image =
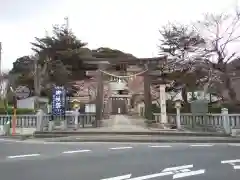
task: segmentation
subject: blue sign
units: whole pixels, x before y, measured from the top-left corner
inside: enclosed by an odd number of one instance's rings
[[[64,88],[65,87],[59,86],[57,86],[53,88],[52,101],[52,115],[65,115],[65,106],[66,92]]]

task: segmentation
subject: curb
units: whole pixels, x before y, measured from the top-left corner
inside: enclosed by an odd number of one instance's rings
[[[10,139],[17,140],[23,140],[32,139],[33,137],[33,135],[16,135],[14,136],[0,136],[0,138]]]
[[[175,140],[161,140],[152,140],[138,139],[130,140],[132,139],[125,140],[127,139],[60,139],[58,140],[46,140],[46,142],[118,142],[135,143],[240,143],[240,142],[239,138],[238,140],[234,139],[230,140]]]
[[[172,132],[168,132],[160,131],[162,132],[156,131],[149,131],[151,132],[145,131],[147,132],[141,131],[142,132],[138,131],[127,131],[123,132],[117,131],[100,131],[96,132],[86,131],[82,132],[76,131],[67,132],[69,131],[56,131],[54,132],[36,132],[32,135],[36,138],[53,137],[76,136],[87,135],[91,136],[92,135],[148,135],[155,136],[159,135],[170,136],[191,136],[204,137],[208,136],[217,137],[230,137],[230,135],[228,135],[220,133],[211,133],[205,132],[207,133],[189,132],[184,132],[180,131]]]

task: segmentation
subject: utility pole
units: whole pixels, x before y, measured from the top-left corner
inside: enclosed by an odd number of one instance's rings
[[[0,75],[2,73],[1,68],[1,62],[2,58],[1,60],[2,52],[2,42],[0,42]]]
[[[38,60],[35,56],[34,63],[34,94],[36,99],[35,100],[37,110],[39,107],[39,98],[41,93],[40,86],[40,68],[38,62]]]

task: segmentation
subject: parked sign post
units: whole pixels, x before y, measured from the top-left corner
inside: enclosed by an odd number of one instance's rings
[[[13,90],[13,89],[11,86],[11,91],[14,93],[13,98],[13,110],[12,125],[12,135],[14,136],[16,133],[16,129],[17,113],[17,99],[24,99],[28,97],[29,97],[30,93],[30,91],[28,87],[24,86],[19,86],[15,89],[17,90]]]

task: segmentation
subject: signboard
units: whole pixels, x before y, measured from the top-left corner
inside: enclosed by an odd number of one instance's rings
[[[201,113],[208,113],[208,101],[206,100],[194,100],[196,101],[192,101],[191,104],[191,112],[196,114]]]
[[[16,95],[18,99],[24,99],[28,97],[29,97],[30,93],[30,91],[28,87],[24,86],[18,86],[15,91]]]
[[[65,115],[65,110],[66,110],[65,108],[66,92],[64,88],[65,87],[59,86],[57,86],[53,88],[52,101],[52,114],[55,115]]]

